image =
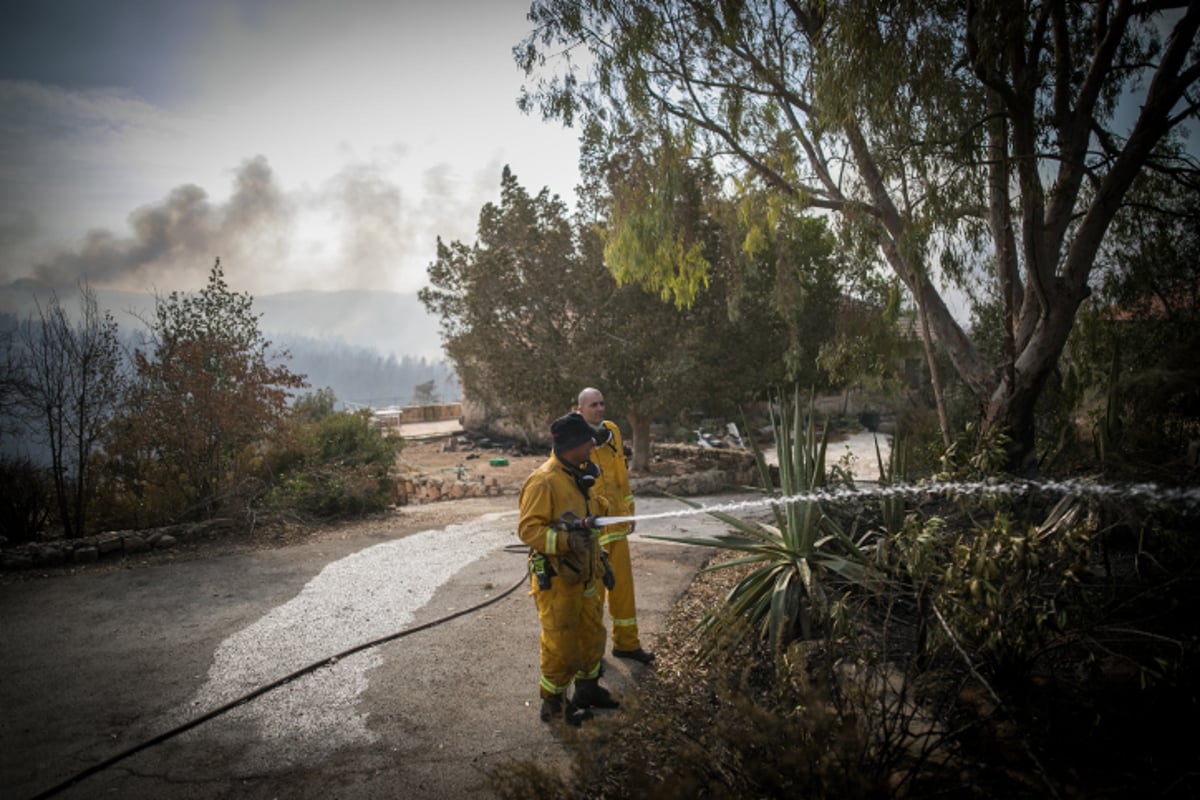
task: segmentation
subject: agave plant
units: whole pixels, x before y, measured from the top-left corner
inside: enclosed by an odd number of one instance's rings
[[[908,447],[906,442],[895,439],[886,463],[879,448],[878,438],[876,438],[875,445],[880,487],[896,486],[908,480]],[[880,493],[879,500],[880,526],[887,535],[895,535],[902,529],[907,512],[908,504],[902,496],[896,494]]]
[[[826,586],[833,575],[854,583],[867,579],[871,563],[859,544],[853,541],[833,518],[826,515],[817,496],[826,479],[825,458],[829,432],[827,423],[818,437],[812,403],[805,418],[798,391],[790,404],[781,399],[773,405],[772,424],[778,454],[779,486],[774,485],[773,475],[760,448],[753,442],[754,454],[770,504],[775,524],[735,517],[725,512],[709,511],[710,515],[729,525],[734,531],[713,539],[686,537],[656,537],[682,543],[717,548],[741,554],[705,568],[710,571],[744,565],[758,565],[737,583],[727,595],[724,609],[708,613],[698,626],[712,643],[726,635],[734,644],[751,631],[767,638],[773,648],[781,649],[797,638],[811,639],[825,632],[832,609]],[[703,508],[698,503],[683,501],[696,508]]]

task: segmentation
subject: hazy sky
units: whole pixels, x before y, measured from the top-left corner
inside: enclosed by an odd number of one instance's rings
[[[472,241],[481,204],[498,198],[501,170],[507,163],[531,193],[546,187],[572,204],[577,174],[577,133],[518,111],[515,102],[524,78],[510,51],[529,31],[528,0],[204,0],[5,0],[0,39],[0,288],[27,277],[64,290],[85,276],[92,286],[140,291],[198,290],[218,255],[232,289],[259,295],[294,289],[383,289],[412,292],[423,285],[437,237]]]

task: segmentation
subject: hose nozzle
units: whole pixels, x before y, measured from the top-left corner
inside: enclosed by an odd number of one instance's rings
[[[580,530],[589,530],[600,527],[597,521],[599,517],[589,515],[580,517],[572,511],[565,511],[560,517],[555,527],[561,531]]]

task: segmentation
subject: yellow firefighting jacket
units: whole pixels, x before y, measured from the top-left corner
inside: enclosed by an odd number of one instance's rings
[[[614,422],[606,420],[602,424],[611,432],[607,442],[597,445],[592,451],[590,459],[600,467],[600,475],[592,492],[593,496],[602,496],[607,502],[610,516],[631,516],[635,514],[633,494],[630,483],[620,430]],[[601,545],[606,545],[618,539],[627,537],[629,527],[628,522],[605,527],[600,538]]]
[[[556,525],[564,512],[570,511],[580,517],[607,514],[607,505],[593,486],[590,492],[591,500],[586,499],[569,468],[554,453],[526,479],[519,497],[518,537],[533,550],[546,556],[553,574],[558,576],[567,584],[588,583],[601,577],[602,569],[599,542],[593,538],[590,554],[586,562],[569,552],[569,532],[556,530]]]

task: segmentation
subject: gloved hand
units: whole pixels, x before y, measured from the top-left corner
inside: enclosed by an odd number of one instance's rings
[[[568,539],[568,545],[570,552],[578,557],[582,563],[586,563],[591,554],[592,544],[592,535],[590,529],[584,528],[577,528],[569,530]]]
[[[611,566],[607,553],[602,548],[601,553],[601,558],[603,570],[602,577],[602,582],[606,589],[610,591],[615,587],[615,574]]]
[[[595,527],[595,517],[591,516],[580,517],[571,511],[566,511],[561,516],[555,526],[559,531],[577,531],[575,530],[589,531]]]

